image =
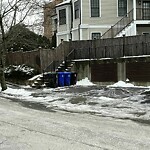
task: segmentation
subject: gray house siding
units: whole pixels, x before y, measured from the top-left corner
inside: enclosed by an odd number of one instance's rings
[[[69,4],[59,7],[58,10],[64,8],[62,7],[66,7],[67,11],[67,15],[66,17],[67,21],[68,21],[66,25],[58,25],[58,36],[57,38],[59,42],[56,44],[60,45],[60,40],[62,37],[65,41],[67,36],[67,42],[72,36],[72,40],[91,40],[92,38],[92,33],[99,33],[102,35],[115,24],[123,18],[123,15],[122,17],[118,17],[118,0],[100,0],[99,7],[99,17],[91,17],[91,7],[90,0],[79,0],[79,1],[81,5],[79,13],[79,18],[75,19],[75,12],[74,3],[78,0],[72,0],[72,7],[73,11],[72,20],[71,17],[71,5]],[[136,25],[141,23],[142,21],[137,23],[134,17],[134,23],[132,23],[131,27],[124,30],[125,33],[121,33],[116,36],[121,36],[124,34],[126,34],[126,36],[137,35],[135,34],[140,34],[143,32],[147,32],[149,29],[142,27],[138,28]],[[140,5],[138,0],[136,0],[136,6],[134,5],[135,0],[127,0],[127,12],[129,12],[133,10],[133,6],[137,7],[134,10],[137,8],[141,8],[143,7],[142,0]],[[71,25],[72,22],[72,27]]]

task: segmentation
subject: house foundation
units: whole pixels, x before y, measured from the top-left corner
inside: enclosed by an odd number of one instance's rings
[[[120,63],[117,63],[117,73],[118,81],[126,81],[126,63],[124,62]]]
[[[90,81],[91,79],[91,64],[90,63],[92,62],[88,61],[76,61],[74,66],[73,70],[78,73],[78,80],[80,80],[86,78],[87,77]]]
[[[89,80],[99,85],[109,85],[115,83],[119,81],[129,82],[135,84],[133,85],[142,86],[150,86],[150,62],[145,62],[147,61],[142,62],[138,61],[138,63],[133,57],[133,59],[126,61],[120,61],[116,62],[116,60],[108,62],[109,61],[105,62],[105,63],[98,60],[94,61],[91,60],[87,61],[76,61],[74,67],[74,71],[78,73],[78,80],[85,79],[83,78],[88,77]]]

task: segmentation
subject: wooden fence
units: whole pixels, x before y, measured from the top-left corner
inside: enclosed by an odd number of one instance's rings
[[[39,49],[34,51],[26,52],[18,51],[20,52],[8,52],[6,56],[6,64],[8,65],[12,64],[16,65],[25,64],[35,68],[41,72],[44,70],[45,71],[49,71],[53,70],[64,60],[69,59],[67,60],[82,59],[91,59],[112,58],[118,58],[126,56],[135,56],[146,55],[150,55],[150,35],[141,35],[139,36],[127,37],[117,38],[103,39],[97,40],[81,41],[77,41],[63,42],[55,49],[51,50],[43,49]]]
[[[39,71],[39,72],[48,71],[47,68],[50,70],[52,69],[49,67],[52,67],[50,64],[53,62],[60,62],[64,60],[66,55],[69,53],[69,47],[68,49],[69,43],[67,42],[63,42],[55,49],[38,49],[33,51],[29,51],[23,52],[24,51],[10,52],[6,53],[6,66],[11,65],[16,65],[25,64],[29,66],[33,67]],[[57,66],[55,64],[55,66],[52,66],[55,67]],[[60,64],[56,64],[58,65]]]
[[[91,59],[110,58],[118,58],[126,56],[133,56],[146,55],[150,55],[150,35],[138,35],[140,36],[124,37],[118,38],[102,39],[98,40],[80,41],[72,41],[70,44],[70,48],[72,51],[72,52],[68,57],[68,59],[72,60],[73,59]]]
[[[10,52],[6,53],[6,66],[11,65],[18,65],[25,64],[34,68],[40,71],[41,67],[40,56],[40,50],[33,50],[35,51],[23,52],[24,51]]]

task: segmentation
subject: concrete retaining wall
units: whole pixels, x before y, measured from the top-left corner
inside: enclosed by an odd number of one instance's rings
[[[118,62],[117,65],[117,69],[116,73],[117,77],[117,81],[123,81],[133,83],[134,85],[143,86],[150,86],[150,79],[148,78],[150,73],[150,64],[149,62],[145,62],[139,63],[141,62],[134,62],[137,63],[136,66],[140,66],[139,67],[137,70],[137,68],[133,66],[133,68],[131,67],[133,69],[130,69],[131,72],[135,72],[137,73],[133,74],[133,78],[131,73],[129,76],[129,72],[126,70],[129,70],[128,66],[129,66],[134,64],[130,63],[129,61],[127,66],[127,63],[125,62]],[[78,73],[78,80],[85,79],[83,78],[88,77],[88,79],[92,81],[93,79],[93,73],[96,73],[92,71],[92,67],[91,63],[94,63],[91,61],[76,61],[74,67],[74,71]],[[108,82],[106,81],[103,82],[99,77],[99,79],[97,78],[98,79],[93,82],[99,85],[109,85],[115,83],[115,81],[113,81],[109,80]],[[104,72],[105,70],[102,70],[100,76],[105,75],[108,73]],[[104,68],[106,69],[107,72],[109,68]],[[143,67],[140,67],[142,64],[143,64]],[[99,64],[100,66],[104,64]],[[126,80],[129,79],[129,81]],[[144,67],[145,66],[147,67]]]

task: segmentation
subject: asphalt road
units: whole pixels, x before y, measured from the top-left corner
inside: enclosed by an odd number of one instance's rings
[[[117,119],[106,117],[95,116],[88,114],[84,114],[64,112],[59,111],[53,112],[32,109],[30,108],[21,106],[19,103],[8,100],[9,99],[0,98],[0,150],[150,150],[150,125],[146,124],[137,123],[130,120],[125,120]]]

